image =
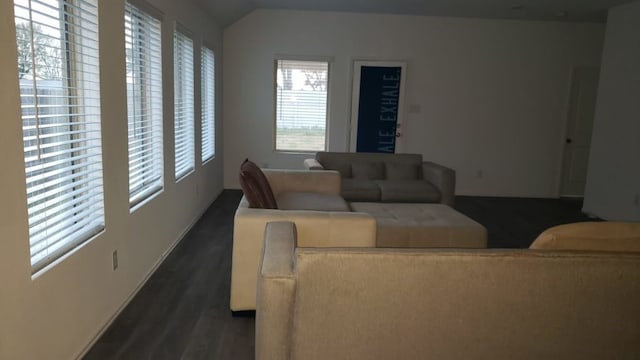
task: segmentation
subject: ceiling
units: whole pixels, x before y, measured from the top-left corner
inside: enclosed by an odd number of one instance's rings
[[[607,9],[634,0],[194,0],[206,10],[224,27],[228,26],[250,12],[256,9],[280,9],[326,11],[420,15],[488,18],[534,20],[592,22],[605,22]]]

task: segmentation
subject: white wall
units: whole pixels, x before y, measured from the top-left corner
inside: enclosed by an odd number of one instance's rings
[[[614,8],[609,13],[604,47],[600,82],[593,134],[584,206],[584,211],[609,220],[640,221],[640,0],[636,2]]]
[[[238,188],[238,167],[245,157],[272,168],[301,168],[305,154],[281,154],[273,152],[274,105],[273,84],[273,61],[276,54],[333,57],[330,77],[329,150],[344,151],[348,150],[347,133],[350,108],[352,60],[357,59],[404,60],[408,63],[405,104],[418,106],[421,110],[405,117],[405,152],[423,153],[424,157],[457,169],[457,194],[477,195],[557,197],[566,119],[571,66],[599,66],[604,29],[604,24],[587,24],[342,13],[257,10],[224,30],[224,70],[225,187]],[[482,179],[477,176],[479,169],[483,174]]]
[[[188,3],[168,0],[152,0],[153,5],[164,13],[163,34],[163,58],[165,109],[165,189],[161,194],[133,213],[129,214],[128,197],[127,135],[124,53],[124,0],[99,1],[100,40],[105,208],[106,227],[104,232],[35,279],[31,278],[20,111],[13,12],[13,0],[0,0],[0,42],[3,46],[0,56],[0,107],[2,111],[0,126],[0,200],[0,359],[71,359],[80,355],[149,274],[166,253],[183,235],[222,190],[222,146],[218,145],[218,157],[204,166],[197,162],[196,171],[176,185],[173,174],[172,75],[172,52],[171,43],[174,20],[178,20],[195,34],[197,50],[202,37],[221,56],[223,31],[198,9]],[[119,270],[112,272],[111,255],[116,248],[119,253]],[[199,82],[196,82],[196,98],[199,98]],[[217,79],[221,78],[220,65]]]

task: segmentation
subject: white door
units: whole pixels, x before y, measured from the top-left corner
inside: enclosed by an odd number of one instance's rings
[[[565,145],[561,191],[561,196],[574,197],[580,197],[584,196],[591,139],[596,102],[599,77],[599,68],[575,68],[573,72],[570,97],[570,105],[568,114],[567,135],[565,141]]]

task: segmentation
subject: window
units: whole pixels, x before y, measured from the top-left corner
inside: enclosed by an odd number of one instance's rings
[[[127,2],[125,6],[125,35],[128,135],[129,185],[129,200],[131,208],[163,188],[163,134],[162,99],[161,24],[159,20],[139,9]]]
[[[215,153],[215,62],[214,53],[210,48],[202,47],[201,52],[202,59],[201,64],[201,113],[202,149],[202,163],[214,157]]]
[[[278,60],[276,74],[276,151],[325,151],[326,137],[328,76],[329,62],[289,60]]]
[[[194,170],[195,162],[195,156],[194,103],[193,42],[188,36],[176,30],[174,33],[174,112],[175,176],[177,180]]]
[[[14,0],[18,55],[18,68],[22,115],[31,265],[34,274],[104,229],[104,212],[101,151],[97,0]]]

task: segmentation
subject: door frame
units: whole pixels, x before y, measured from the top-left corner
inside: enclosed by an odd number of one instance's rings
[[[382,67],[400,67],[401,71],[400,84],[398,102],[398,112],[396,126],[396,133],[401,135],[396,137],[395,148],[395,153],[401,153],[404,145],[402,133],[397,129],[402,129],[404,114],[404,98],[407,68],[407,62],[394,60],[352,60],[352,84],[350,122],[348,140],[348,148],[350,152],[356,152],[357,138],[360,86],[361,69],[363,66]]]

